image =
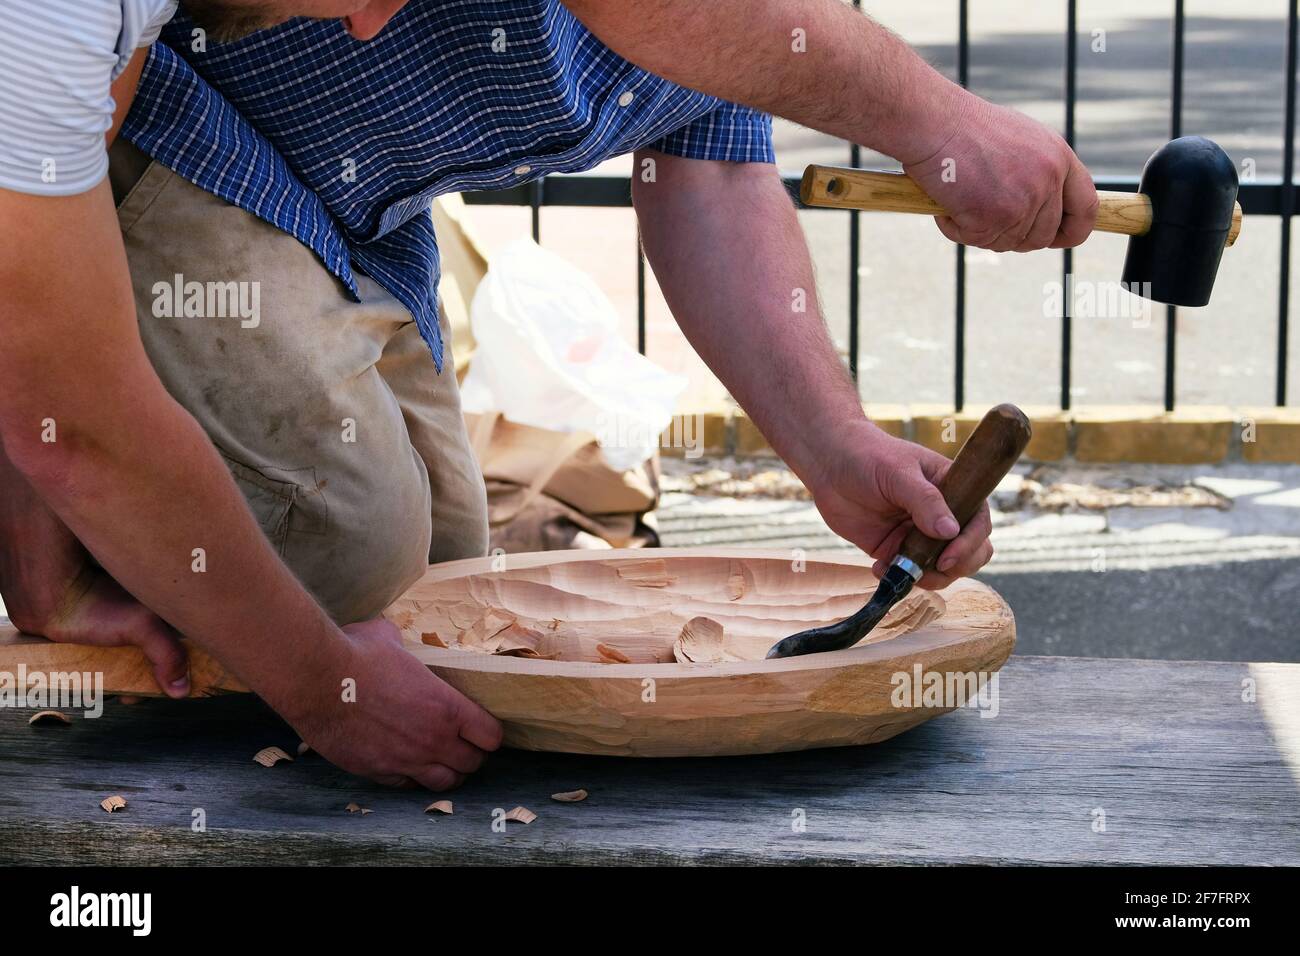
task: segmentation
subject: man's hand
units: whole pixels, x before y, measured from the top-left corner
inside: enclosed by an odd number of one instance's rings
[[[13,620],[20,629],[56,642],[101,646],[137,646],[149,660],[160,689],[169,696],[179,698],[187,696],[190,690],[187,654],[176,631],[134,598],[87,558],[79,573],[65,584],[59,598],[47,611],[32,618],[15,610]]]
[[[285,714],[309,745],[337,766],[387,785],[408,786],[418,784],[439,792],[457,786],[481,765],[487,753],[500,747],[502,727],[490,714],[438,678],[402,648],[400,633],[390,621],[378,619],[342,628],[350,647],[340,680],[333,684],[334,698],[316,702],[305,715]],[[342,680],[354,680],[355,694],[345,698]]]
[[[186,652],[174,630],[122,588],[95,563],[83,546],[41,499],[0,447],[0,593],[14,625],[24,632],[60,642],[105,646],[138,645],[150,662],[160,689],[171,697],[183,697],[189,693]]]
[[[828,466],[809,486],[821,514],[832,529],[878,560],[873,571],[879,578],[914,524],[933,539],[952,539],[935,564],[919,581],[921,588],[943,589],[959,577],[975,574],[992,556],[990,511],[986,502],[959,535],[959,527],[936,485],[951,464],[948,458],[917,445],[895,438],[864,422],[864,427],[852,432],[827,458]]]
[[[1090,174],[1064,140],[1054,131],[1019,112],[994,105],[963,91],[956,93],[957,108],[948,130],[936,134],[943,144],[927,156],[914,162],[904,161],[904,170],[950,214],[935,219],[941,231],[952,241],[999,252],[1076,247],[1088,237],[1095,223],[1099,199]]]

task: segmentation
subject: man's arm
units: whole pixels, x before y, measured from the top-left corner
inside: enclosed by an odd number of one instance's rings
[[[21,253],[0,259],[0,383],[0,438],[9,462],[114,580],[159,617],[221,660],[290,722],[319,752],[345,768],[392,784],[412,778],[437,790],[454,785],[500,742],[500,729],[488,714],[436,678],[401,648],[393,625],[381,621],[339,630],[270,548],[217,453],[197,423],[167,394],[147,358],[138,334],[126,258],[107,180],[87,192],[67,197],[34,196],[0,189],[0,235],[22,236]],[[342,694],[347,678],[356,683],[355,704]]]
[[[175,631],[127,593],[98,567],[85,549],[14,466],[0,444],[0,595],[7,599],[6,611],[14,624],[23,631],[63,642],[117,646],[129,644],[139,647],[150,661],[158,687],[171,696],[184,697],[190,692],[186,652]],[[116,109],[104,145],[111,146],[131,105],[149,51],[140,48],[110,89]]]
[[[608,46],[638,66],[687,87],[768,112],[893,156],[951,215],[938,223],[949,239],[999,251],[1074,246],[1087,237],[1095,221],[1097,196],[1087,171],[1059,135],[1020,113],[989,104],[941,76],[895,35],[838,0],[643,0],[633,5],[603,0],[563,0],[578,18]]]
[[[647,157],[655,161],[655,182],[634,178],[633,195],[647,257],[675,317],[689,341],[809,489],[831,527],[877,559],[888,560],[899,547],[909,516],[930,536],[952,539],[958,526],[934,484],[948,466],[947,458],[913,444],[892,438],[867,421],[854,386],[832,344],[819,311],[810,256],[792,204],[773,165],[683,159],[644,149],[637,156],[637,169]],[[940,557],[942,573],[930,572],[921,584],[939,588],[980,568],[991,556],[987,505]]]

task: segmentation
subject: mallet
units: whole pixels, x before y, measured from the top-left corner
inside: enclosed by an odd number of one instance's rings
[[[1242,211],[1237,199],[1238,177],[1234,163],[1218,145],[1204,137],[1190,136],[1173,140],[1155,152],[1145,164],[1138,193],[1101,192],[1096,230],[1131,236],[1121,281],[1129,291],[1166,304],[1198,307],[1208,304],[1224,246],[1233,245],[1241,229]],[[801,199],[807,206],[942,215],[945,209],[905,174],[810,165],[802,176]]]
[[[1030,424],[1024,413],[1014,405],[1005,404],[994,407],[986,414],[961,448],[938,486],[956,521],[964,528],[1022,454],[1031,436]],[[913,526],[906,536],[868,603],[852,616],[834,624],[799,632],[776,643],[765,656],[769,659],[845,649],[859,642],[934,564],[949,542],[931,538]]]

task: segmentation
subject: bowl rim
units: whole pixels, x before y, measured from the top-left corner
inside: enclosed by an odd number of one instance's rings
[[[1014,615],[1004,599],[986,584],[966,577],[935,593],[947,599],[972,589],[997,598],[996,610],[982,623],[981,616],[967,617],[961,630],[939,626],[943,619],[886,641],[852,647],[844,650],[773,660],[754,660],[708,664],[656,663],[604,663],[588,661],[553,661],[455,650],[424,645],[404,638],[405,649],[427,666],[473,672],[526,676],[624,680],[758,676],[809,670],[840,669],[898,658],[913,658],[931,651],[981,640],[1008,626],[1014,628]],[[592,561],[700,558],[791,561],[789,550],[702,546],[704,547],[557,551],[509,554],[505,571],[492,571],[493,557],[471,558],[434,565],[384,612],[403,613],[402,602],[419,600],[412,594],[422,587],[480,573],[504,573],[538,566]],[[869,572],[875,560],[859,552],[816,552],[802,557],[809,563],[857,566]]]

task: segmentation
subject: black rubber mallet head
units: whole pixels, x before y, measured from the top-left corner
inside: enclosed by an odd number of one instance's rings
[[[1149,228],[1130,239],[1121,281],[1129,291],[1163,303],[1195,307],[1208,305],[1224,247],[1232,243],[1240,229],[1241,213],[1237,200],[1239,180],[1234,163],[1217,144],[1201,136],[1188,136],[1170,141],[1147,160],[1138,191],[1150,204]]]
[[[1241,229],[1242,213],[1237,201],[1238,177],[1232,161],[1216,143],[1197,135],[1175,139],[1153,154],[1144,168],[1138,193],[1100,191],[1096,230],[1132,236],[1122,277],[1130,292],[1172,305],[1203,306],[1208,303],[1224,247],[1232,245]],[[944,208],[903,173],[810,165],[805,170],[799,193],[805,206],[946,215]]]

